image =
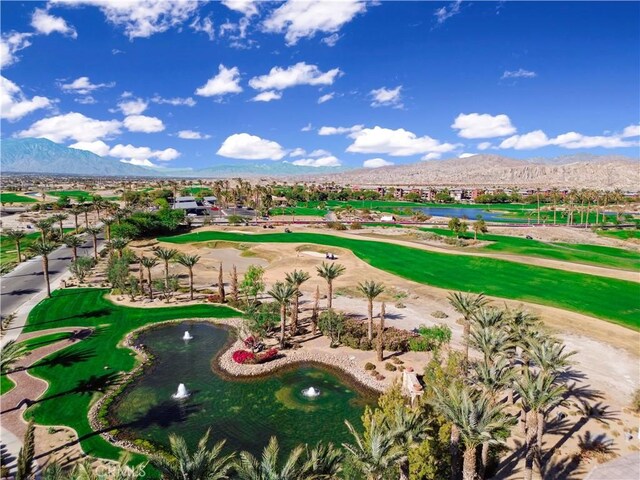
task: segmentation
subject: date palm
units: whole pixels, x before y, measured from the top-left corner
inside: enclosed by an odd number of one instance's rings
[[[74,262],[78,259],[77,250],[80,247],[84,244],[84,241],[79,237],[75,235],[65,235],[62,240],[64,244],[68,247],[72,249],[72,258]]]
[[[342,473],[342,462],[344,458],[344,454],[331,443],[325,444],[319,443],[313,448],[305,447],[305,462],[302,468],[304,473],[314,480],[330,480],[338,478],[340,473]]]
[[[155,247],[153,250],[155,256],[162,260],[164,262],[165,280],[165,286],[168,285],[169,277],[169,263],[172,259],[178,255],[178,251],[174,249],[167,249],[160,247]]]
[[[9,340],[2,349],[2,354],[0,357],[0,372],[3,376],[10,371],[12,366],[18,361],[27,353],[24,346],[18,343],[14,340]]]
[[[185,267],[188,268],[189,273],[189,277],[190,299],[193,300],[194,298],[194,292],[193,271],[193,267],[197,264],[201,257],[197,255],[178,255],[176,258],[176,262]]]
[[[486,327],[476,328],[475,326],[471,328],[469,339],[470,346],[482,353],[486,363],[489,363],[500,354],[508,350],[512,345],[511,336],[507,331],[493,327]]]
[[[56,214],[51,217],[51,218],[54,222],[58,222],[60,233],[60,235],[63,235],[64,230],[63,229],[63,221],[67,219],[68,215],[60,213],[61,214]]]
[[[283,282],[277,282],[267,293],[279,304],[280,308],[281,329],[280,342],[280,347],[285,349],[286,314],[287,308],[293,297],[297,294],[297,290],[292,284]]]
[[[427,438],[427,430],[429,422],[429,418],[422,413],[419,409],[408,409],[402,406],[395,409],[394,415],[388,423],[387,427],[395,439],[396,443],[402,447],[403,451],[402,457],[398,460],[399,472],[400,473],[399,480],[409,480],[409,459],[408,450],[420,444],[418,443]]]
[[[504,406],[500,404],[495,404],[486,395],[478,394],[467,387],[460,388],[451,387],[445,391],[436,391],[435,403],[438,410],[460,431],[460,438],[464,446],[463,465],[463,480],[476,480],[477,464],[476,452],[478,447],[483,444],[489,445],[499,443],[498,434],[503,433],[508,430],[513,423],[513,419],[504,414]]]
[[[26,234],[23,230],[12,229],[5,232],[4,231],[4,235],[10,240],[14,242],[17,251],[18,263],[22,262],[21,247],[21,241],[25,238]]]
[[[85,224],[85,228],[89,228],[88,214],[92,209],[92,205],[87,205],[84,204],[80,205],[80,210],[81,212],[84,216]]]
[[[79,230],[78,216],[82,214],[82,209],[78,206],[75,206],[71,208],[70,207],[69,211],[74,217],[74,223],[76,234]]]
[[[299,308],[300,286],[310,278],[309,273],[301,270],[294,270],[293,272],[287,273],[285,278],[287,282],[295,287],[295,294],[293,298],[292,311],[291,332],[294,336],[297,332],[298,326]]]
[[[35,227],[40,231],[41,237],[41,242],[44,243],[51,229],[52,224],[53,226],[53,221],[49,218],[45,219],[43,219],[38,221],[34,223]]]
[[[330,310],[332,307],[333,285],[333,281],[344,273],[345,267],[339,264],[322,262],[320,266],[316,267],[318,276],[322,277],[327,282],[328,290],[328,309]]]
[[[565,352],[566,346],[557,340],[549,337],[544,337],[540,339],[530,342],[527,352],[529,360],[544,372],[552,374],[557,374],[567,369],[573,363],[568,359],[577,353],[576,351]]]
[[[190,451],[184,439],[173,434],[169,435],[170,451],[166,456],[157,455],[151,456],[150,463],[161,472],[163,478],[167,480],[218,480],[228,479],[232,464],[233,455],[222,456],[221,452],[225,441],[218,442],[210,450],[207,446],[209,435],[209,429],[199,441],[195,451]]]
[[[43,273],[45,280],[46,287],[47,297],[51,298],[51,291],[49,273],[49,256],[57,247],[57,245],[51,242],[45,242],[35,242],[28,248],[34,255],[38,255],[42,257]]]
[[[367,280],[358,284],[358,290],[367,298],[368,302],[368,339],[371,341],[373,337],[373,303],[374,299],[384,292],[385,288],[382,284],[371,280]]]
[[[396,435],[386,426],[372,417],[368,432],[368,435],[360,435],[348,421],[345,422],[353,438],[354,443],[350,444],[344,442],[343,446],[347,452],[352,458],[367,480],[381,480],[391,473],[404,456],[405,453],[401,445],[396,440]]]
[[[95,225],[91,225],[86,227],[86,231],[92,238],[94,255],[94,259],[98,262],[98,235],[102,233],[102,227]]]
[[[109,241],[111,240],[111,226],[115,223],[115,219],[112,217],[107,217],[102,219],[102,222],[105,226],[106,236],[106,240]]]
[[[302,456],[305,449],[301,446],[294,448],[284,462],[280,462],[279,457],[279,446],[276,437],[272,437],[264,450],[260,460],[253,456],[251,453],[244,451],[239,454],[239,459],[234,463],[236,476],[240,480],[303,480],[313,478],[303,472]]]
[[[534,462],[540,464],[542,443],[545,426],[545,416],[548,411],[562,403],[567,389],[565,385],[557,384],[555,376],[544,372],[535,374],[525,367],[523,375],[515,380],[514,387],[520,398],[522,410],[521,414],[526,417],[525,466],[524,480],[532,480]]]
[[[448,300],[454,310],[463,316],[464,323],[463,332],[463,340],[465,348],[465,361],[468,362],[470,325],[472,315],[479,309],[488,303],[488,301],[483,294],[476,295],[460,292],[454,292],[449,295]]]
[[[123,254],[123,250],[125,249],[127,245],[130,240],[127,238],[116,237],[116,238],[111,239],[110,246],[118,252],[118,258],[122,258]]]
[[[158,259],[151,257],[141,257],[141,264],[146,268],[148,276],[149,298],[153,301],[153,286],[151,270],[154,267],[158,264]]]

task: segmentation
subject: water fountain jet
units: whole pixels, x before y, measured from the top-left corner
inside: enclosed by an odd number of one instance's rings
[[[183,335],[182,339],[186,341],[191,340],[193,338],[190,334],[189,331],[185,331],[184,335]]]
[[[183,383],[178,384],[177,392],[171,396],[174,399],[183,399],[188,398],[190,394]]]
[[[314,398],[319,396],[321,392],[317,389],[312,386],[306,389],[302,390],[302,395],[309,398]]]

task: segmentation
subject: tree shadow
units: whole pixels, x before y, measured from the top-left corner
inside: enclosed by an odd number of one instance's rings
[[[515,439],[514,442],[514,446],[509,456],[500,460],[498,467],[493,478],[500,479],[515,477],[521,469],[518,466],[520,459],[524,457],[526,447],[525,442]]]
[[[562,480],[576,480],[584,478],[584,472],[581,467],[581,458],[577,455],[572,455],[568,457],[552,459],[550,462],[545,465],[541,474],[543,478]]]
[[[22,289],[14,290],[4,293],[0,294],[3,296],[14,296],[27,295],[31,295],[39,292],[39,290],[38,289],[30,288],[26,288]]]
[[[56,367],[54,366],[70,367],[78,363],[83,362],[91,358],[96,356],[92,349],[88,349],[73,351],[69,351],[65,349],[65,350],[57,352],[37,362],[26,368],[28,370],[45,366]]]
[[[66,317],[60,317],[55,319],[49,320],[39,321],[34,325],[38,327],[42,325],[55,324],[73,319],[90,319],[94,318],[107,317],[113,313],[111,309],[105,308],[95,310],[75,315],[71,315]]]

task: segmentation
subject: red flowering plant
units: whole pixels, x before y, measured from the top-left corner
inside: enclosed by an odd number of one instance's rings
[[[258,363],[263,363],[271,360],[277,357],[279,353],[279,352],[276,348],[272,348],[258,355],[257,359]]]
[[[233,361],[239,364],[247,364],[256,363],[257,361],[256,357],[254,353],[246,350],[237,350],[233,352],[232,357]]]

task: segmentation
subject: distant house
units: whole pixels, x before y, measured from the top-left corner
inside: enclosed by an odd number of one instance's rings
[[[385,215],[387,216],[382,216],[380,219],[381,222],[396,222],[396,217],[392,215]]]

